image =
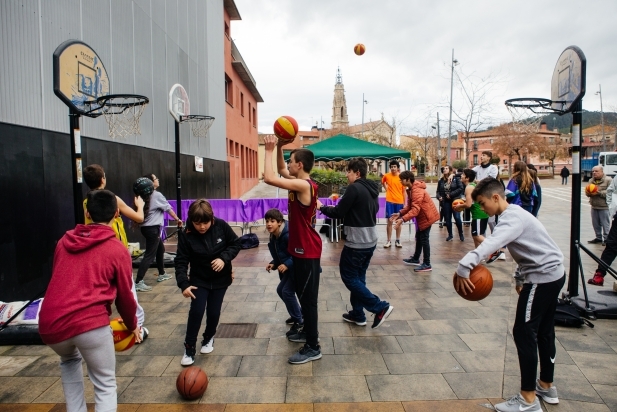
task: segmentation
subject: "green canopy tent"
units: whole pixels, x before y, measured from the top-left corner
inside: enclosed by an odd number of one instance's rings
[[[356,157],[361,157],[367,159],[372,159],[387,160],[400,158],[411,159],[410,152],[389,147],[365,141],[344,134],[340,134],[317,143],[313,144],[307,148],[315,154],[315,161],[338,161],[347,160]],[[289,159],[290,151],[285,151],[284,156],[286,161]]]

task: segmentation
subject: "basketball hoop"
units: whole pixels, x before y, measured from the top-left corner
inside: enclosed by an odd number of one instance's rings
[[[512,118],[512,126],[515,131],[521,135],[528,134],[533,134],[539,130],[539,126],[542,121],[543,117],[549,114],[557,114],[561,115],[566,112],[555,108],[556,106],[561,107],[563,102],[555,102],[549,99],[539,98],[515,98],[506,100],[505,104]]]
[[[213,123],[215,118],[211,116],[199,115],[187,115],[185,116],[180,116],[180,123],[190,123],[193,137],[206,137],[209,130]]]
[[[90,110],[84,114],[94,118],[103,115],[109,127],[109,136],[112,138],[120,137],[124,138],[131,135],[141,135],[140,124],[140,119],[149,100],[146,96],[127,94],[104,95],[93,101],[85,102],[85,104]]]

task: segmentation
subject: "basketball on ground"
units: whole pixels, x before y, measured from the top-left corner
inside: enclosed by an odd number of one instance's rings
[[[457,291],[460,296],[469,301],[478,301],[483,299],[489,295],[493,286],[493,280],[492,275],[486,267],[482,265],[478,265],[471,270],[469,278],[476,288],[470,293],[468,292],[465,296],[461,291]],[[456,275],[453,280],[456,279]]]
[[[274,126],[274,132],[278,139],[284,141],[293,141],[298,133],[298,125],[295,119],[290,116],[281,116],[275,121]]]
[[[363,55],[365,53],[366,49],[364,45],[364,44],[359,43],[354,46],[354,53],[359,56]]]
[[[456,199],[452,202],[452,206],[455,207],[460,206],[465,204],[465,201],[462,199]]]
[[[110,321],[110,326],[112,330],[113,335],[114,345],[115,351],[124,351],[130,349],[135,343],[135,335],[126,327],[121,318],[117,318]]]
[[[597,193],[598,191],[598,186],[592,183],[588,185],[587,185],[586,189],[585,189],[587,193]]]
[[[206,373],[200,368],[196,366],[190,366],[183,369],[177,377],[176,386],[179,393],[182,397],[188,400],[192,400],[200,398],[206,390],[208,385],[208,379]]]

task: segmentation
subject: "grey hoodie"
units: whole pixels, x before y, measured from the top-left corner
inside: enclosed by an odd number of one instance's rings
[[[360,178],[348,187],[340,201],[335,207],[321,207],[321,212],[328,217],[340,219],[345,218],[344,230],[347,237],[345,247],[360,249],[370,248],[376,246],[378,238],[376,227],[376,215],[379,209],[378,198],[378,187],[376,183],[365,178]]]
[[[486,259],[490,254],[506,245],[515,262],[519,265],[518,269],[525,282],[537,284],[548,283],[559,279],[564,276],[565,270],[563,264],[564,257],[560,249],[552,239],[542,224],[533,215],[516,205],[509,205],[503,213],[499,216],[499,220],[491,236],[486,238],[476,249],[467,253],[459,262],[457,273],[460,277],[468,278],[471,269],[479,264],[482,259]]]

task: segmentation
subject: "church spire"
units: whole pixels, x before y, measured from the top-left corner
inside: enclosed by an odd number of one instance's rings
[[[338,67],[337,70],[336,81],[334,90],[333,109],[332,116],[332,120],[331,124],[333,129],[338,129],[348,127],[349,123],[344,89],[340,67]]]

